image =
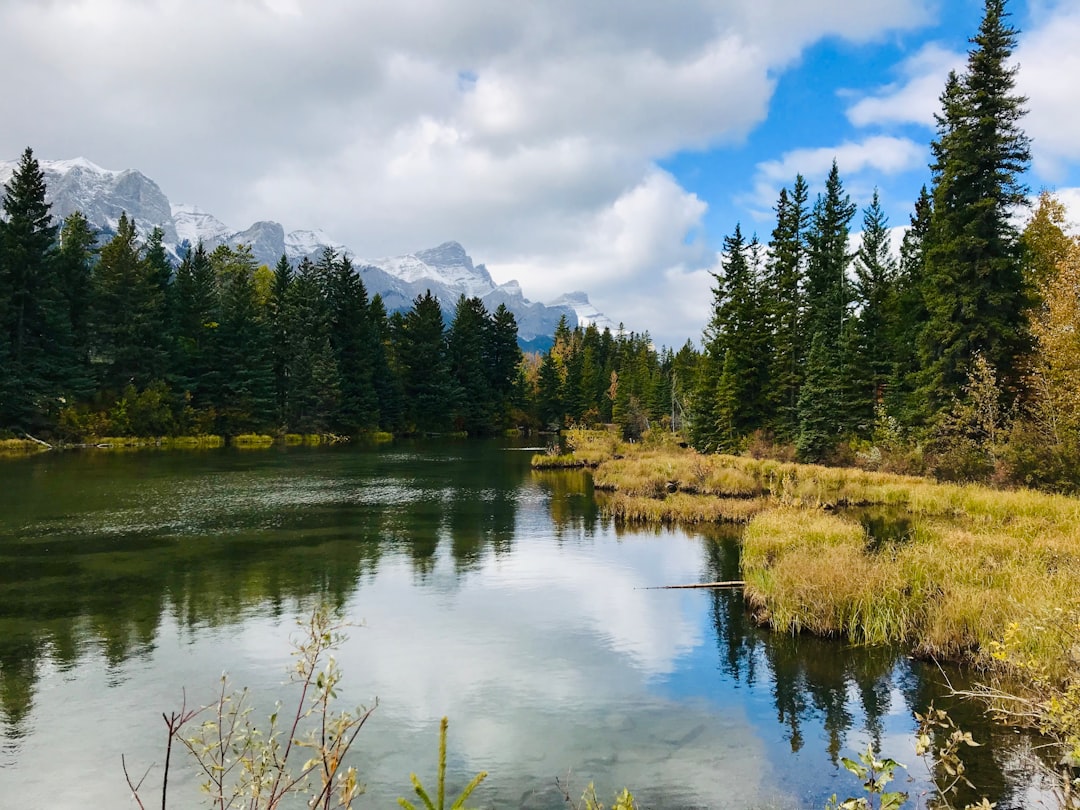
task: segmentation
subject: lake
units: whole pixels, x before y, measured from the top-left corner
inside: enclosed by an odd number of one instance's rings
[[[410,793],[409,773],[434,783],[440,717],[449,716],[448,790],[460,789],[479,769],[491,774],[469,802],[478,807],[563,808],[565,785],[576,799],[591,781],[606,804],[626,785],[646,808],[821,808],[830,794],[857,795],[859,783],[837,763],[872,743],[909,767],[913,795],[927,786],[927,769],[913,753],[914,712],[943,697],[943,673],[889,648],[853,648],[842,643],[769,632],[752,625],[737,590],[648,590],[658,585],[738,579],[738,530],[722,527],[700,532],[620,527],[601,515],[586,472],[532,472],[529,451],[496,440],[286,449],[51,453],[0,462],[0,808],[133,808],[120,766],[123,753],[137,776],[164,757],[163,711],[212,700],[224,671],[236,686],[249,686],[259,719],[293,694],[285,684],[296,620],[326,601],[357,625],[336,655],[346,675],[339,694],[343,707],[379,704],[355,745],[355,762],[368,789],[356,807],[390,807]],[[1028,806],[1038,795],[1025,761],[1030,739],[986,724],[976,706],[958,705],[954,717],[987,746],[967,753],[972,780],[1002,808]],[[195,772],[175,753],[170,779],[171,807],[200,807]]]

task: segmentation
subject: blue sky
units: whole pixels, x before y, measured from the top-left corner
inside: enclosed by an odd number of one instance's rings
[[[929,141],[934,136],[933,121],[888,121],[856,125],[848,113],[862,99],[887,95],[891,85],[902,85],[908,77],[904,64],[933,48],[963,56],[983,13],[982,1],[957,0],[936,5],[930,23],[906,31],[890,32],[871,42],[860,43],[829,36],[808,47],[794,66],[778,74],[767,118],[738,145],[702,150],[684,150],[659,161],[684,187],[710,203],[702,223],[711,247],[718,247],[717,239],[739,222],[747,234],[755,232],[766,242],[774,222],[768,197],[755,191],[760,165],[799,150],[837,151],[842,175],[860,209],[852,228],[857,231],[862,210],[874,186],[878,187],[892,226],[905,226],[921,185],[929,183]],[[911,140],[921,151],[921,157],[898,171],[885,171],[872,167],[864,171],[848,171],[837,149],[838,145],[859,143],[874,135]],[[1080,163],[1070,158],[1054,171],[1032,171],[1026,180],[1034,193],[1044,188],[1069,190],[1080,183]],[[1044,21],[1047,7],[1013,1],[1010,22],[1022,30]],[[813,191],[820,190],[821,171],[815,172],[811,161],[804,170],[816,181]]]
[[[0,88],[7,124],[0,133],[0,157],[15,158],[28,143],[42,159],[84,157],[109,169],[137,168],[155,180],[173,203],[195,204],[238,231],[267,218],[293,229],[322,229],[361,259],[397,255],[456,240],[501,283],[517,279],[528,297],[545,302],[571,290],[585,290],[600,311],[671,346],[699,336],[708,317],[717,247],[738,221],[767,240],[776,193],[801,171],[815,189],[836,156],[846,188],[861,205],[878,185],[892,225],[904,226],[926,169],[936,101],[950,67],[959,65],[982,15],[982,0],[678,0],[547,0],[542,3],[508,3],[497,0],[193,0],[53,0],[48,3],[0,3],[0,71],[35,78]],[[1011,0],[1012,21],[1023,30],[1017,51],[1020,89],[1031,98],[1025,128],[1034,140],[1031,188],[1053,187],[1080,210],[1080,0]]]

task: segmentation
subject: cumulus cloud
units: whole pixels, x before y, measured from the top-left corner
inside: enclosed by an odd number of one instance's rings
[[[601,308],[629,321],[639,312],[626,292],[647,277],[648,290],[676,301],[705,258],[688,235],[699,229],[704,204],[656,168],[657,161],[676,152],[739,142],[765,119],[777,77],[809,45],[829,35],[863,43],[930,20],[930,0],[902,0],[884,8],[854,7],[845,0],[692,0],[673,10],[644,0],[555,1],[541,4],[495,3],[484,0],[403,0],[393,3],[280,0],[101,0],[94,3],[54,0],[48,3],[0,3],[0,69],[7,75],[33,75],[33,81],[9,82],[3,92],[11,125],[0,132],[0,155],[14,157],[29,143],[42,158],[84,156],[111,168],[135,167],[157,180],[173,201],[196,203],[239,230],[255,219],[275,218],[290,228],[322,228],[362,256],[391,255],[457,238],[502,281],[516,274],[530,297],[545,297],[549,279],[573,276],[594,298]]]
[[[1028,97],[1029,113],[1023,124],[1033,139],[1033,165],[1038,175],[1051,182],[1059,182],[1064,178],[1066,162],[1080,159],[1080,86],[1070,78],[1080,74],[1080,50],[1076,47],[1080,39],[1080,8],[1070,3],[1063,3],[1039,21],[1038,25],[1024,36],[1017,50],[1017,59],[1021,67],[1018,84],[1020,91]]]
[[[1020,35],[1014,61],[1018,66],[1017,91],[1028,99],[1028,114],[1021,124],[1032,139],[1033,168],[1039,178],[1052,183],[1065,179],[1069,162],[1080,159],[1080,84],[1063,78],[1080,74],[1080,52],[1075,45],[1080,39],[1080,10],[1074,3],[1059,3],[1034,8],[1032,26]],[[929,43],[898,67],[899,80],[852,104],[846,113],[851,123],[859,127],[913,124],[934,127],[934,114],[940,111],[939,99],[949,70],[962,71],[966,65],[966,53],[949,50],[936,43]]]
[[[811,196],[820,190],[835,159],[846,189],[858,203],[868,200],[877,181],[883,175],[896,175],[925,165],[928,157],[926,146],[907,138],[880,135],[869,137],[861,141],[847,141],[835,146],[798,149],[784,153],[780,158],[758,163],[753,192],[744,200],[764,221],[772,217],[771,208],[775,203],[781,187],[790,186],[798,174],[803,175],[811,189]]]
[[[936,43],[928,43],[899,66],[900,80],[881,88],[875,93],[859,100],[847,110],[848,119],[856,126],[885,125],[913,123],[933,127],[934,116],[940,109],[939,99],[950,70],[962,71],[967,55],[947,49]]]

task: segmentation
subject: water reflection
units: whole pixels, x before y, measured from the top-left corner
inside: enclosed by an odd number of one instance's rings
[[[941,696],[940,673],[887,648],[857,648],[818,639],[770,633],[749,621],[739,591],[640,591],[673,582],[739,579],[738,531],[720,526],[698,535],[614,525],[599,514],[587,472],[533,472],[527,457],[490,443],[460,443],[256,453],[90,454],[26,459],[0,465],[0,492],[6,493],[0,529],[0,793],[57,752],[52,724],[65,701],[91,700],[90,684],[137,689],[153,711],[177,687],[228,667],[240,683],[277,683],[286,634],[291,615],[322,599],[367,622],[362,648],[341,653],[359,702],[379,693],[378,750],[363,754],[372,793],[392,799],[434,737],[414,737],[450,712],[459,741],[457,771],[492,770],[488,804],[543,807],[561,804],[551,782],[570,765],[608,789],[631,784],[651,806],[748,806],[760,802],[820,807],[828,794],[856,790],[835,768],[838,758],[870,743],[910,761],[911,714]],[[960,723],[994,745],[971,751],[973,780],[1008,808],[1009,785],[1018,785],[1015,735],[987,727],[974,706],[955,709]],[[119,725],[114,735],[150,734]]]

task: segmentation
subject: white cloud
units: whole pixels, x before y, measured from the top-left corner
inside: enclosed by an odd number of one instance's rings
[[[1080,73],[1080,9],[1073,3],[1063,3],[1040,20],[1039,25],[1024,36],[1017,50],[1017,59],[1021,67],[1018,80],[1019,90],[1028,97],[1028,115],[1022,124],[1032,137],[1033,167],[1041,177],[1051,182],[1063,180],[1066,162],[1080,160],[1080,88],[1074,78]]]
[[[967,55],[946,49],[937,43],[928,43],[898,67],[903,80],[881,88],[873,95],[860,99],[847,110],[848,119],[856,126],[884,125],[913,123],[933,127],[935,114],[940,110],[939,99],[950,70],[963,70]]]
[[[771,208],[775,203],[781,187],[789,187],[799,173],[803,175],[810,187],[812,196],[820,189],[835,159],[846,189],[857,202],[864,202],[869,199],[881,175],[896,175],[926,165],[928,157],[926,146],[907,138],[879,135],[860,141],[846,141],[836,146],[790,150],[777,159],[758,163],[753,192],[746,199],[746,203],[758,211],[762,220],[769,220],[772,216]]]
[[[401,0],[393,3],[279,0],[96,0],[54,0],[48,3],[0,3],[0,72],[34,78],[5,84],[2,101],[12,122],[0,132],[0,156],[15,157],[29,143],[41,158],[86,156],[103,166],[138,168],[156,180],[173,201],[197,204],[237,228],[270,217],[292,228],[322,228],[362,256],[396,254],[456,238],[501,281],[516,274],[530,298],[545,297],[554,279],[571,277],[616,318],[659,332],[666,298],[675,312],[706,258],[685,238],[701,224],[703,203],[656,169],[656,161],[677,151],[739,142],[764,120],[777,78],[811,44],[829,35],[864,43],[929,21],[930,0],[854,6],[846,0],[689,0],[677,10],[645,0],[555,0],[549,3],[491,3],[486,0]]]

